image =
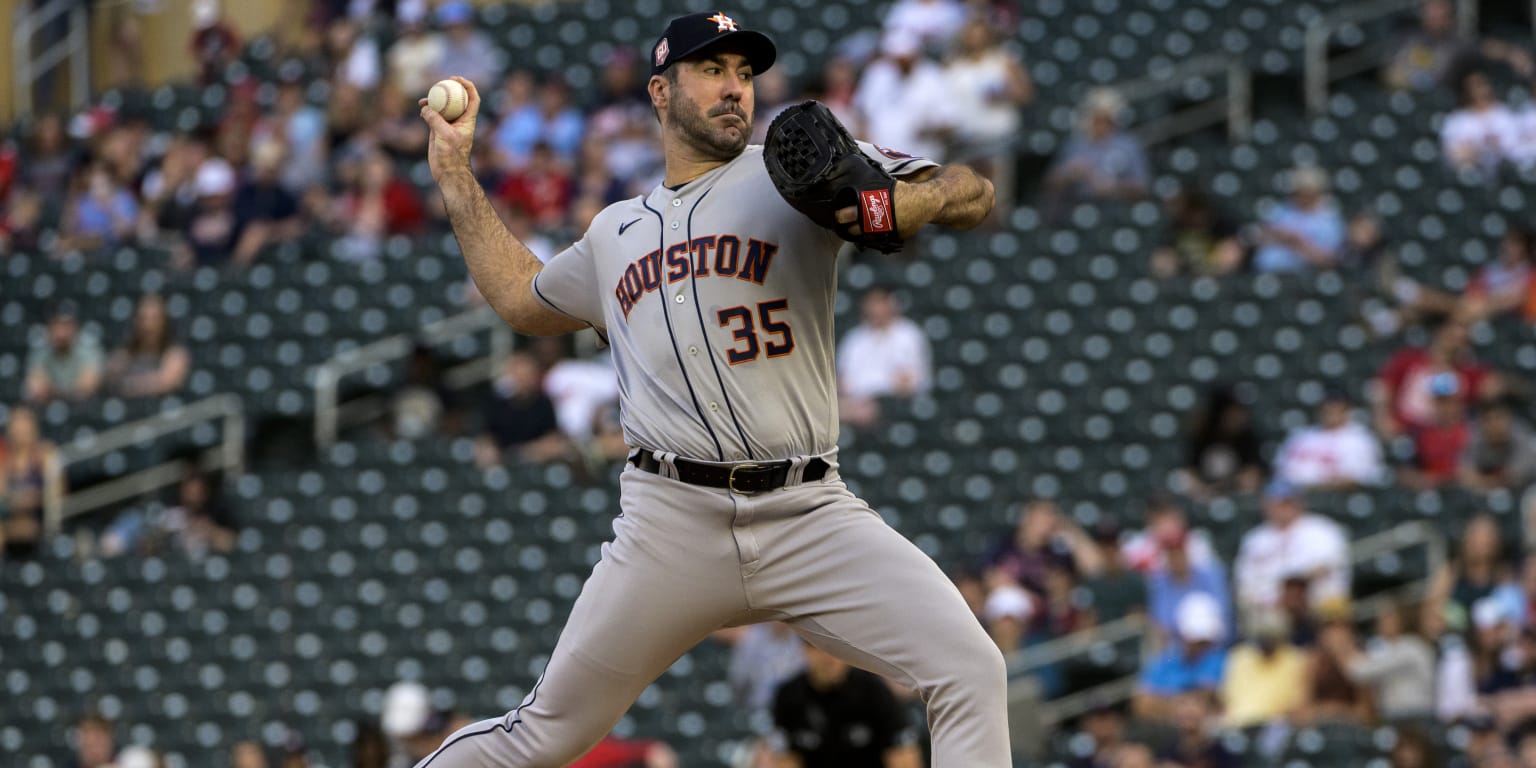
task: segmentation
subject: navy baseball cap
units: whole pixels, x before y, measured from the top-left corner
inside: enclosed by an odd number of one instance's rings
[[[659,75],[675,63],[727,43],[735,50],[746,57],[756,76],[770,69],[776,58],[776,48],[767,36],[759,32],[742,29],[734,19],[720,11],[690,14],[672,19],[663,34],[652,47],[652,75]]]

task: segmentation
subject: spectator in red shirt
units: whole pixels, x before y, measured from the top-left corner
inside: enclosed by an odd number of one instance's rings
[[[1463,318],[1474,321],[1521,309],[1530,291],[1536,272],[1532,265],[1533,252],[1536,248],[1536,231],[1524,229],[1509,229],[1500,242],[1498,259],[1480,269],[1461,300],[1460,313]]]
[[[386,237],[398,234],[413,234],[419,231],[426,221],[426,211],[414,187],[397,176],[392,162],[385,153],[374,151],[364,158],[355,185],[339,198],[333,215],[335,224],[345,230],[345,252],[348,258],[366,260],[377,256]]]
[[[224,68],[237,58],[240,52],[240,38],[235,29],[221,19],[219,4],[214,0],[196,0],[193,4],[194,30],[189,46],[193,59],[198,65],[202,83],[213,83],[220,81]]]
[[[509,174],[498,191],[498,195],[508,204],[524,209],[532,216],[536,226],[541,229],[556,229],[563,225],[570,203],[574,185],[571,174],[562,166],[549,144],[541,142],[535,145],[526,166]]]
[[[1456,480],[1461,458],[1471,440],[1472,428],[1460,390],[1460,380],[1455,372],[1442,372],[1430,378],[1429,387],[1434,399],[1432,422],[1411,428],[1414,447],[1414,464],[1402,472],[1399,479],[1404,485],[1420,489],[1438,486]]]
[[[1436,330],[1428,346],[1422,348],[1410,347],[1399,351],[1391,358],[1371,388],[1371,397],[1378,434],[1387,439],[1403,434],[1415,427],[1432,424],[1434,420],[1434,396],[1430,390],[1430,380],[1438,373],[1451,372],[1458,378],[1457,396],[1468,405],[1497,396],[1503,386],[1493,371],[1475,360],[1468,344],[1466,324],[1448,320]]]
[[[584,756],[571,764],[570,768],[676,768],[678,761],[674,752],[663,742],[646,740],[624,740],[608,735]]]

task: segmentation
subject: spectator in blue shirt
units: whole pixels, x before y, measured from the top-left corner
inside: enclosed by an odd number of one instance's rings
[[[1185,597],[1176,610],[1177,643],[1171,644],[1158,654],[1142,671],[1133,701],[1133,709],[1137,717],[1160,720],[1168,720],[1173,702],[1181,695],[1196,693],[1213,696],[1221,684],[1226,657],[1223,640],[1228,633],[1220,605],[1216,599],[1205,593],[1195,593]]]
[[[1216,601],[1225,627],[1233,626],[1230,593],[1224,568],[1216,561],[1193,562],[1188,551],[1188,531],[1176,531],[1160,543],[1164,554],[1164,562],[1149,575],[1147,584],[1149,612],[1157,635],[1166,643],[1177,635],[1177,610],[1187,596],[1194,594],[1207,594]]]
[[[139,206],[133,194],[115,180],[105,165],[95,164],[85,170],[80,188],[67,205],[62,231],[66,234],[60,250],[78,250],[87,251],[114,246],[132,236],[139,212]]]
[[[1259,247],[1254,256],[1254,268],[1261,272],[1299,272],[1332,268],[1337,265],[1346,234],[1345,219],[1328,198],[1326,174],[1318,168],[1300,167],[1290,173],[1291,200],[1276,206],[1260,225],[1257,238]]]
[[[1059,218],[1070,206],[1083,201],[1135,200],[1146,196],[1150,180],[1150,168],[1144,148],[1135,136],[1121,126],[1121,117],[1125,110],[1124,99],[1111,89],[1097,89],[1090,93],[1085,103],[1082,124],[1056,158],[1046,176],[1046,209],[1053,218]]]

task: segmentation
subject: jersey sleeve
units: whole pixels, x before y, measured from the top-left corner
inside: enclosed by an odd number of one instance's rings
[[[878,163],[888,173],[899,178],[930,168],[939,167],[938,163],[932,160],[907,154],[897,150],[880,146],[860,140],[856,142],[859,147],[865,154]]]
[[[552,310],[585,322],[600,330],[606,327],[597,282],[592,246],[588,237],[584,237],[550,259],[532,281],[531,290],[538,301]]]

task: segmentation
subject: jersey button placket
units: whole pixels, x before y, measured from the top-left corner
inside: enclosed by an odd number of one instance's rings
[[[675,199],[671,202],[673,207],[679,207],[683,204],[681,199]]]

